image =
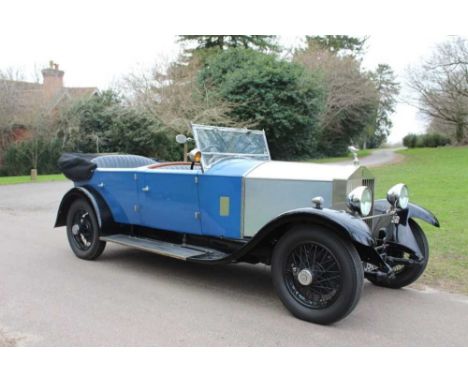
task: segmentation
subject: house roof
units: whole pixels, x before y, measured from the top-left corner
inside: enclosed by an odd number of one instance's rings
[[[10,104],[14,109],[14,119],[12,123],[23,125],[29,125],[39,109],[46,110],[50,112],[59,106],[63,102],[67,101],[95,95],[99,90],[95,87],[67,87],[61,86],[51,91],[44,84],[32,82],[8,80],[0,80],[0,95],[0,99],[8,99]]]

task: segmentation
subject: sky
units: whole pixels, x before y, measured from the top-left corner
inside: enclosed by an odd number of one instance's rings
[[[229,9],[221,19],[212,17],[208,11],[220,2],[208,0],[182,3],[178,1],[162,2],[138,0],[90,1],[59,1],[51,0],[33,1],[18,0],[3,4],[0,16],[0,71],[14,66],[24,72],[29,80],[52,60],[58,63],[65,72],[65,86],[96,86],[103,89],[113,85],[125,74],[148,70],[156,62],[166,62],[176,57],[182,47],[176,42],[176,35],[204,33],[209,34],[277,34],[284,46],[298,46],[304,34],[345,34],[369,36],[367,51],[363,63],[366,68],[373,69],[380,63],[390,64],[398,76],[404,94],[407,90],[405,83],[405,73],[408,66],[418,64],[422,58],[428,55],[436,44],[448,38],[447,34],[465,30],[465,21],[458,12],[452,13],[450,28],[440,32],[426,23],[408,25],[408,16],[412,11],[410,4],[403,2],[405,13],[395,13],[393,8],[388,11],[388,18],[399,15],[401,23],[393,26],[401,33],[388,34],[385,27],[386,19],[377,24],[373,21],[367,25],[359,22],[360,14],[354,19],[347,18],[345,13],[338,15],[332,5],[322,12],[335,12],[335,16],[326,23],[314,7],[314,13],[306,14],[303,3],[289,0],[290,7],[305,12],[296,12],[293,19],[287,17],[287,11],[274,1],[270,2],[269,15],[260,22],[252,17],[256,6],[250,1],[237,0],[237,7]],[[409,132],[422,132],[426,123],[412,106],[400,102],[393,117],[394,127],[389,138],[390,143],[398,142]],[[433,17],[443,17],[443,12],[429,1],[425,3],[426,21]],[[244,11],[242,5],[248,6],[251,12]],[[357,5],[362,1],[356,0],[353,4]],[[398,6],[399,0],[393,3]]]

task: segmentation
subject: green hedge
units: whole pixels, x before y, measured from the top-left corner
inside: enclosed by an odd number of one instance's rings
[[[48,174],[59,173],[60,171],[57,166],[57,162],[62,152],[61,142],[59,140],[55,139],[51,141],[41,139],[36,141],[29,140],[11,145],[6,151],[3,157],[2,169],[0,167],[0,176],[7,176],[28,175],[33,167],[31,157],[31,153],[35,150],[39,152],[37,169],[39,174]]]
[[[447,137],[440,134],[435,133],[421,134],[420,135],[414,134],[410,134],[406,135],[403,139],[403,145],[408,148],[431,147],[435,147],[444,146],[450,144],[451,140]]]

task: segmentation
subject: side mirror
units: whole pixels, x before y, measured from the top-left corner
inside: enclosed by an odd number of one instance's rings
[[[176,142],[180,144],[185,144],[187,141],[188,140],[186,136],[182,134],[178,134],[176,137]]]

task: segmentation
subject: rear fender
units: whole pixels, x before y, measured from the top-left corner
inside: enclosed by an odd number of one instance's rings
[[[68,210],[73,202],[78,199],[83,199],[89,202],[93,208],[97,219],[98,224],[102,232],[111,230],[114,223],[111,212],[106,202],[98,192],[90,186],[84,186],[82,187],[74,187],[65,194],[60,204],[54,228],[55,227],[61,227],[66,225]]]

